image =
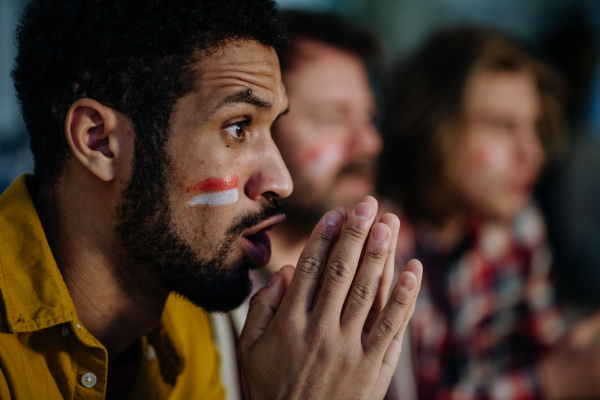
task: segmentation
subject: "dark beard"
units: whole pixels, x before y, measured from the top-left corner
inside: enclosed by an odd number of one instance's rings
[[[204,253],[213,254],[212,258],[202,257],[200,249],[194,249],[180,236],[178,228],[173,223],[171,210],[168,199],[168,179],[167,172],[168,160],[165,154],[151,154],[155,152],[136,142],[136,155],[132,177],[127,187],[122,193],[122,202],[117,211],[118,223],[116,229],[127,255],[134,261],[134,265],[123,267],[128,269],[142,268],[163,287],[167,290],[177,293],[208,312],[226,312],[239,307],[251,292],[252,283],[249,277],[249,270],[258,267],[246,259],[241,265],[232,268],[227,266],[226,262],[233,246],[239,239],[242,232],[268,218],[284,213],[283,209],[277,201],[273,200],[263,203],[263,209],[259,212],[246,214],[236,218],[217,251]],[[124,271],[127,275],[135,277],[135,271]]]

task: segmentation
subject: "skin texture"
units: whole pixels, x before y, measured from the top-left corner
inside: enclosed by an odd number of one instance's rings
[[[291,106],[290,111],[274,124],[274,138],[289,169],[296,191],[283,202],[289,217],[285,224],[274,229],[272,237],[275,252],[269,267],[274,272],[281,264],[296,263],[314,225],[326,211],[338,204],[349,211],[363,195],[372,194],[374,187],[375,162],[382,149],[382,140],[372,121],[376,110],[373,95],[363,61],[356,56],[331,46],[311,40],[297,38],[294,43],[295,54],[291,59],[292,67],[283,76]]]
[[[399,224],[398,218],[388,213],[376,221],[377,201],[367,196],[350,216],[341,206],[330,212],[319,224],[305,249],[296,274],[290,265],[274,276],[270,286],[254,296],[239,347],[246,398],[383,398],[398,360],[403,333],[413,311],[423,269],[418,261],[410,261],[385,307],[392,281],[388,272],[394,269],[394,254]],[[166,149],[168,159],[168,203],[178,236],[191,248],[210,256],[237,217],[260,209],[265,202],[290,195],[292,182],[269,132],[272,124],[288,107],[275,50],[253,41],[230,41],[219,50],[201,58],[196,68],[203,72],[198,88],[176,102]],[[51,248],[83,325],[106,347],[110,361],[114,360],[133,342],[157,327],[169,292],[158,277],[126,253],[115,230],[119,222],[116,213],[132,175],[135,129],[129,118],[92,99],[84,98],[72,104],[65,121],[65,135],[73,154],[53,193],[34,193],[34,200]],[[187,190],[206,178],[238,176],[239,199],[236,203],[220,207],[185,206],[193,194]],[[228,253],[223,267],[234,271],[247,258],[253,258],[245,237],[282,220],[276,217],[261,222],[237,239]],[[122,275],[127,268],[137,272],[132,276]]]
[[[275,118],[287,109],[288,103],[278,70],[278,60],[274,52],[257,43],[250,45],[231,45],[217,52],[203,63],[200,89],[179,101],[172,126],[172,138],[167,146],[171,160],[170,171],[174,183],[171,198],[174,205],[174,222],[185,234],[190,242],[203,249],[216,249],[236,216],[259,210],[260,203],[266,199],[286,197],[291,193],[292,183],[289,175],[270,134],[270,126]],[[240,193],[237,203],[218,207],[185,207],[185,203],[193,197],[187,189],[207,178],[238,175]],[[218,106],[227,97],[240,93],[245,94],[250,89],[251,96],[269,105],[269,109],[261,109],[255,105],[239,102]],[[237,249],[232,251],[228,262],[232,267],[240,264],[244,256],[244,246],[241,242]],[[250,123],[241,130],[233,124],[249,119]],[[203,132],[214,132],[208,135]]]
[[[171,135],[165,149],[169,157],[169,203],[172,210],[172,219],[180,237],[190,246],[209,258],[223,239],[228,228],[238,215],[258,211],[266,200],[288,196],[292,189],[292,181],[271,137],[270,128],[272,123],[288,106],[285,90],[280,78],[278,60],[274,50],[258,43],[245,41],[231,43],[199,62],[198,69],[203,71],[200,87],[178,101],[172,120]],[[91,99],[80,99],[72,105],[65,122],[66,136],[74,155],[69,161],[69,167],[62,177],[52,202],[54,209],[46,207],[51,202],[38,202],[42,222],[49,233],[50,243],[82,322],[106,347],[111,358],[116,357],[134,340],[149,332],[158,324],[168,293],[141,265],[136,266],[123,249],[115,232],[117,221],[115,214],[132,173],[134,126],[130,120],[118,112]],[[203,206],[187,207],[186,203],[194,194],[186,192],[188,188],[208,178],[232,175],[239,176],[239,200],[234,204],[218,207]],[[225,260],[228,269],[235,270],[251,255],[245,239],[240,236]],[[222,104],[224,99],[240,91],[245,93],[249,90],[264,103],[259,107],[241,100]],[[134,286],[120,284],[120,271],[132,264],[136,270]],[[260,223],[254,231],[282,221],[280,216]],[[252,125],[239,129],[234,123],[252,118]]]
[[[376,300],[379,290],[386,299],[392,279],[382,279],[383,270],[393,266],[395,238],[388,225],[380,222],[372,225],[376,221],[377,201],[368,195],[348,214],[341,206],[326,214],[316,226],[300,258],[295,273],[291,267],[286,267],[272,276],[267,287],[258,292],[252,300],[247,320],[240,339],[238,354],[242,368],[242,380],[245,397],[253,399],[265,398],[274,399],[383,399],[399,358],[404,333],[414,308],[422,275],[422,266],[417,260],[411,260],[407,265],[385,306],[380,308]],[[262,369],[250,367],[266,359],[273,359],[284,354],[283,359]],[[395,219],[396,227],[400,224],[396,217],[386,213],[386,218]]]

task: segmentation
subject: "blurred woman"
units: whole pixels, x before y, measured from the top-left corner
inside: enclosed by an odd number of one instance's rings
[[[420,398],[462,399],[487,398],[508,399],[598,397],[599,361],[592,367],[585,351],[577,351],[571,339],[560,340],[566,330],[554,303],[553,289],[548,279],[551,258],[546,244],[544,223],[531,195],[542,166],[560,151],[562,137],[561,80],[553,71],[510,40],[490,32],[473,29],[455,29],[436,34],[411,61],[398,71],[396,83],[392,87],[383,131],[386,140],[381,175],[381,193],[398,201],[405,217],[402,221],[404,256],[420,258],[425,268],[424,281],[411,328],[417,389]],[[409,250],[405,243],[415,243]]]

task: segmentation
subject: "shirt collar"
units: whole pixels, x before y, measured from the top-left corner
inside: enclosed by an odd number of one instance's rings
[[[49,246],[43,229],[26,184],[32,180],[33,175],[22,175],[13,182],[0,197],[0,289],[4,303],[8,327],[13,332],[28,332],[35,331],[76,319],[76,310]]]
[[[27,183],[34,179],[33,175],[27,174],[16,179],[0,197],[0,290],[6,311],[6,316],[9,329],[13,332],[32,332],[71,321],[79,330],[74,331],[87,346],[103,347],[100,343],[79,324],[76,310],[60,271],[53,256],[37,213],[27,187]],[[182,371],[184,360],[167,308],[162,315],[161,323],[149,337],[160,357],[162,374],[167,382],[174,386],[177,377]]]

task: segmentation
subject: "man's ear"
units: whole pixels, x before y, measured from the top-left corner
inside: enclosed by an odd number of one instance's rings
[[[101,104],[93,99],[83,98],[73,103],[68,112],[65,121],[65,135],[71,149],[76,158],[91,172],[103,181],[113,181],[117,176],[118,166],[123,164],[121,158],[127,158],[126,150],[132,147],[130,142],[134,139],[131,134],[132,126],[127,118],[112,108]]]

